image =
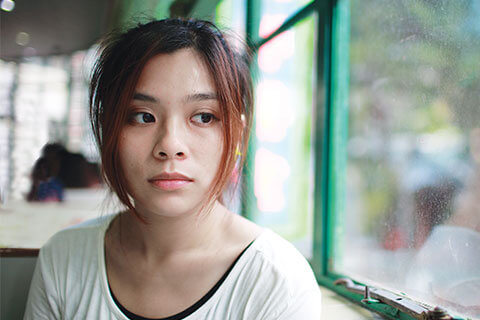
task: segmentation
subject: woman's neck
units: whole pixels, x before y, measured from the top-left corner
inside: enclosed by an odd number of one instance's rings
[[[221,242],[227,225],[231,219],[231,213],[220,203],[216,202],[210,212],[204,214],[202,213],[187,214],[177,217],[170,217],[149,215],[147,224],[140,221],[131,214],[127,213],[120,214],[117,227],[118,233],[118,238],[122,249],[134,254],[138,257],[151,262],[166,260],[179,255],[185,255],[201,253],[206,250],[216,250]]]

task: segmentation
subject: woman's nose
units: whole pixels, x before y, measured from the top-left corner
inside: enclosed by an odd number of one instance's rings
[[[165,123],[159,128],[158,137],[156,144],[153,150],[154,156],[155,157],[161,160],[184,160],[187,156],[186,151],[184,130],[181,124],[170,121],[169,123]]]
[[[180,152],[175,153],[173,157],[170,157],[168,153],[161,151],[160,152],[158,155],[159,158],[163,160],[173,159],[182,160],[185,158],[185,153],[180,151]]]

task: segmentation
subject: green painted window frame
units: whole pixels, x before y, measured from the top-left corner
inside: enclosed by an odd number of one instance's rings
[[[317,14],[315,61],[316,65],[314,85],[314,146],[314,187],[313,256],[310,262],[319,284],[356,303],[389,319],[416,319],[411,314],[384,303],[363,303],[364,295],[351,292],[343,286],[335,285],[335,281],[344,276],[333,272],[334,246],[334,227],[341,220],[345,205],[344,200],[346,187],[345,183],[346,179],[349,106],[349,57],[350,35],[350,0],[315,0],[306,5],[293,14],[275,31],[265,39],[258,36],[261,6],[261,1],[246,0],[246,28],[247,42],[253,53],[276,36],[293,27],[299,22],[313,14]],[[248,173],[244,176],[247,195],[244,199],[243,207],[246,217],[250,217],[253,195],[253,184],[252,173]],[[252,168],[255,141],[250,142],[246,166]],[[252,70],[257,70],[255,57],[252,63]]]

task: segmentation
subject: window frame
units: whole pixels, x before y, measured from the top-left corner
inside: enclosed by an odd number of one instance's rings
[[[356,303],[389,319],[429,319],[429,315],[423,313],[419,315],[420,304],[404,296],[400,296],[387,290],[379,290],[395,300],[404,300],[406,302],[392,305],[383,302],[391,299],[380,301],[373,299],[369,301],[365,300],[365,295],[338,284],[344,279],[343,275],[333,272],[334,246],[335,237],[334,228],[337,222],[341,220],[346,207],[344,201],[346,186],[347,151],[349,108],[349,75],[350,19],[350,0],[314,0],[289,16],[281,26],[266,38],[259,38],[258,33],[261,1],[246,0],[246,27],[247,43],[254,54],[262,46],[281,33],[293,27],[299,22],[313,14],[317,15],[314,55],[315,76],[314,83],[313,147],[314,151],[313,248],[313,256],[310,262],[318,283]],[[253,200],[253,184],[252,173],[247,170],[253,167],[253,152],[255,148],[255,140],[251,137],[244,176],[246,196],[242,200],[242,211],[247,218],[252,218]],[[252,70],[257,71],[255,54],[252,63]],[[408,306],[418,307],[416,313],[408,310]],[[364,284],[355,281],[351,284],[364,288]]]

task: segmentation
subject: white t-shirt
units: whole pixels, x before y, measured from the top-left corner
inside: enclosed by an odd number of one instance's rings
[[[321,294],[310,266],[303,256],[288,242],[270,230],[265,229],[240,257],[224,281],[210,298],[183,320],[218,320],[237,319],[252,320],[273,319],[297,320],[320,319],[321,301]],[[40,251],[30,290],[24,319],[116,319],[129,320],[112,299],[106,273],[104,247],[105,233],[114,215],[88,221],[80,225],[61,231],[52,237]]]

